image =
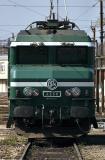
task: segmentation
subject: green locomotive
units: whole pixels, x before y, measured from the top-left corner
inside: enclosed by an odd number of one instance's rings
[[[10,110],[8,122],[7,126],[9,127],[15,122],[16,126],[25,128],[31,126],[42,128],[47,127],[68,127],[70,130],[71,126],[76,127],[81,130],[88,132],[92,123],[95,128],[97,127],[95,116],[95,109],[94,86],[94,70],[95,54],[94,45],[88,35],[84,31],[80,30],[75,30],[75,24],[70,22],[66,20],[62,21],[59,21],[53,18],[46,21],[38,21],[30,25],[27,29],[22,31],[17,35],[16,40],[11,43],[9,54],[9,90]],[[35,23],[37,27],[32,27]]]

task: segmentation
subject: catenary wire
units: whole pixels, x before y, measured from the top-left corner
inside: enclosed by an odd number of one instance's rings
[[[75,19],[75,22],[77,20],[82,16],[86,14],[92,9],[100,2],[98,1],[90,7],[89,6],[87,10],[86,10]]]
[[[36,8],[41,8],[39,7],[43,8],[50,7],[46,5],[29,5],[15,4],[0,4],[0,7],[23,7]],[[67,7],[74,8],[86,8],[93,7],[90,5],[85,5],[87,6],[81,5],[67,5]],[[58,6],[63,8],[66,6],[62,5],[60,5]],[[99,6],[92,6],[98,8]],[[56,4],[55,7],[57,7]],[[14,3],[15,3],[15,2],[14,1]],[[105,9],[105,6],[104,7]]]
[[[16,7],[22,7],[26,9],[35,13],[37,12],[38,16],[39,14],[37,11],[29,9],[32,7],[32,8],[37,7],[35,8],[40,7],[50,7],[48,6],[38,6],[32,5],[34,6],[28,5],[23,5],[15,2],[11,0],[7,0],[12,3],[14,4],[10,5],[6,4],[8,5],[0,5],[2,7],[3,6]],[[87,8],[100,7],[95,5],[99,4],[98,3],[97,1],[94,5],[90,6],[86,5],[87,6],[77,5],[67,5],[67,7],[74,7]],[[17,27],[20,26],[26,26],[24,25],[0,25],[0,27],[3,26]],[[81,21],[90,21],[88,20],[78,20]],[[66,7],[62,5],[60,6],[58,7]],[[40,14],[41,16],[42,16],[42,14]],[[84,28],[83,25],[82,28]],[[45,18],[45,15],[43,15],[44,16]],[[87,11],[86,10],[86,12],[87,12]],[[88,27],[87,26],[87,28],[88,28]]]
[[[26,9],[27,10],[32,12],[41,16],[45,17],[47,16],[43,14],[30,8],[20,4],[11,0],[9,0],[7,1],[14,4],[14,6],[18,5],[18,6]]]

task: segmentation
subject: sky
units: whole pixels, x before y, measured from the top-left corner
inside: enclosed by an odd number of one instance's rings
[[[10,38],[13,32],[16,35],[19,31],[25,29],[29,24],[38,20],[44,20],[49,16],[50,6],[50,0],[0,0],[0,40],[4,40]],[[85,30],[92,38],[91,23],[92,21],[92,24],[97,26],[96,29],[96,37],[99,38],[100,34],[100,30],[99,26],[97,22],[100,16],[99,1],[100,0],[59,0],[59,19],[63,20],[66,16],[66,14],[69,20],[74,22],[78,25],[80,29]],[[53,0],[54,8],[55,13],[56,11],[56,6],[57,0]],[[67,9],[65,12],[64,2],[66,2],[67,8]],[[105,13],[105,0],[104,2],[104,15]]]

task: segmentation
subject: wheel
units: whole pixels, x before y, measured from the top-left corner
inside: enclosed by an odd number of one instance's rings
[[[15,118],[15,130],[18,135],[22,135],[26,133],[25,132],[29,131],[30,127],[29,123],[27,122],[30,122],[25,119],[21,118]]]

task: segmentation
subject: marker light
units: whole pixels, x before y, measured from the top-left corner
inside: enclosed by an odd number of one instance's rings
[[[33,91],[31,87],[25,87],[23,90],[23,94],[28,97],[28,96],[32,96]]]
[[[65,92],[65,96],[71,96],[71,90],[69,89],[68,88]]]
[[[34,89],[33,92],[33,96],[39,96],[39,90],[38,89]]]
[[[74,97],[78,97],[81,93],[81,90],[77,87],[75,87],[71,89],[72,94]]]

